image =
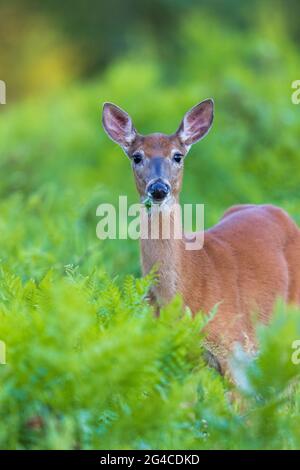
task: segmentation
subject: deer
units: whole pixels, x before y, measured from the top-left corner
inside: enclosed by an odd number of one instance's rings
[[[204,244],[199,250],[186,250],[183,233],[182,238],[171,237],[167,239],[160,236],[156,239],[140,239],[142,274],[146,275],[157,265],[158,282],[150,289],[151,302],[159,309],[178,294],[182,297],[183,303],[195,315],[200,311],[207,315],[217,306],[216,314],[206,324],[206,346],[209,364],[214,366],[220,373],[226,375],[229,370],[229,359],[237,342],[250,353],[257,349],[255,336],[254,315],[257,320],[267,324],[271,317],[276,302],[280,297],[287,303],[300,305],[300,230],[290,216],[282,209],[273,205],[238,204],[229,208],[216,225],[204,231]],[[129,114],[113,103],[103,103],[102,124],[108,136],[121,147],[131,162],[137,190],[142,201],[147,197],[159,208],[162,220],[172,214],[172,207],[179,203],[185,160],[191,146],[205,137],[211,129],[214,118],[214,99],[206,99],[193,107],[185,114],[176,132],[170,135],[159,133],[144,135],[138,133]]]

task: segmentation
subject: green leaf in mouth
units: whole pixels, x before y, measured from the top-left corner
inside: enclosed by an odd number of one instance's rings
[[[144,200],[144,204],[148,213],[151,211],[152,203],[152,201],[150,197],[149,197]]]

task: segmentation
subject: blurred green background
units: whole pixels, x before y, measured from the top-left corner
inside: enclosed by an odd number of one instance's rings
[[[216,117],[213,130],[203,142],[193,148],[186,164],[182,201],[205,203],[207,226],[215,223],[225,208],[234,203],[279,202],[297,218],[300,162],[298,156],[299,108],[291,103],[291,84],[299,70],[299,2],[254,1],[250,3],[233,0],[226,1],[164,0],[63,1],[13,1],[1,3],[0,62],[1,79],[7,82],[7,105],[0,108],[1,231],[2,235],[0,254],[2,260],[13,264],[17,272],[25,277],[40,276],[51,266],[81,263],[82,269],[89,269],[101,260],[111,273],[139,273],[137,243],[128,241],[102,243],[95,238],[96,206],[103,201],[116,201],[119,194],[128,194],[132,202],[136,197],[129,163],[120,150],[108,140],[100,125],[100,114],[103,101],[116,102],[131,114],[138,129],[144,133],[155,131],[174,132],[186,109],[205,98],[214,97],[216,106]]]
[[[292,82],[300,77],[300,5],[298,1],[182,0],[112,0],[108,1],[4,0],[0,4],[0,78],[7,84],[7,104],[0,106],[0,290],[1,337],[7,342],[8,364],[1,368],[0,446],[10,448],[105,447],[140,448],[221,447],[232,448],[299,447],[299,394],[282,410],[271,394],[282,392],[295,371],[291,371],[288,352],[290,342],[299,336],[300,326],[290,326],[285,337],[281,335],[282,322],[277,323],[265,343],[265,362],[257,374],[260,379],[257,393],[265,398],[256,409],[251,398],[247,406],[253,420],[246,421],[225,398],[227,388],[212,373],[203,368],[199,376],[193,376],[198,339],[194,326],[189,324],[172,331],[172,319],[178,315],[178,304],[169,314],[168,320],[156,329],[143,298],[145,287],[127,278],[127,274],[140,275],[138,242],[129,240],[101,241],[96,238],[96,207],[103,202],[117,202],[119,195],[128,194],[131,203],[137,200],[130,164],[122,152],[102,131],[100,118],[103,101],[112,101],[129,111],[139,132],[174,132],[188,108],[207,97],[215,99],[215,123],[209,136],[191,150],[186,162],[182,202],[205,203],[206,227],[214,224],[229,205],[240,203],[276,203],[288,210],[300,225],[300,158],[299,153],[300,107],[291,103]],[[85,353],[78,363],[81,343]],[[93,321],[97,317],[97,335]]]

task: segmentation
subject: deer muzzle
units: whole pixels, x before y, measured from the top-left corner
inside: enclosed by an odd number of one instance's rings
[[[162,180],[163,179],[158,179],[155,181],[150,183],[147,188],[147,193],[150,198],[155,202],[159,203],[163,201],[170,193],[170,185]]]

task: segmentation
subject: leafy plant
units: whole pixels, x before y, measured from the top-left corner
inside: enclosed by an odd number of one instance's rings
[[[259,355],[251,359],[237,347],[233,360],[233,374],[238,378],[236,387],[203,362],[201,327],[206,320],[199,314],[193,320],[187,311],[183,316],[180,298],[165,308],[157,320],[144,297],[154,278],[140,279],[137,242],[129,240],[98,240],[95,235],[97,206],[102,202],[116,203],[120,194],[128,194],[130,202],[137,201],[128,161],[100,130],[100,102],[110,100],[129,110],[140,132],[174,132],[187,108],[210,95],[216,99],[216,118],[213,130],[206,139],[192,150],[186,161],[182,202],[206,202],[206,225],[214,224],[229,204],[274,202],[288,210],[299,223],[299,110],[290,101],[290,84],[300,66],[300,60],[283,24],[278,26],[268,15],[268,21],[255,24],[252,31],[226,27],[213,18],[195,13],[182,19],[180,35],[186,54],[178,54],[177,70],[160,62],[160,51],[150,46],[113,63],[98,81],[74,85],[56,95],[49,95],[34,101],[30,100],[5,111],[0,122],[0,340],[6,342],[8,364],[0,366],[0,448],[84,448],[192,449],[299,448],[299,365],[292,363],[292,345],[300,336],[300,310],[277,305],[271,325],[258,327]]]

